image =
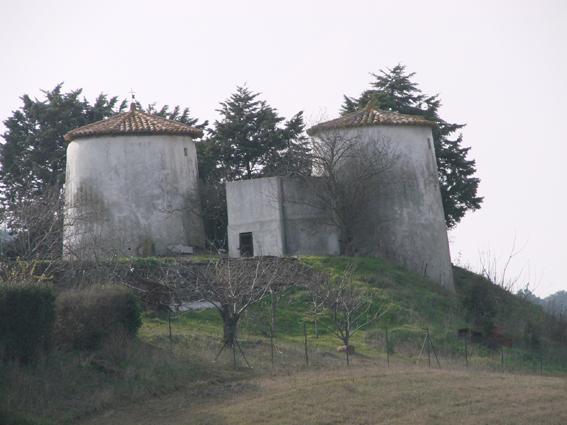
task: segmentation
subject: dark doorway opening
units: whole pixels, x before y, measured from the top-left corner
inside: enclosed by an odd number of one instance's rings
[[[239,245],[240,255],[243,257],[250,257],[254,256],[253,239],[252,232],[248,232],[244,233],[239,233]]]

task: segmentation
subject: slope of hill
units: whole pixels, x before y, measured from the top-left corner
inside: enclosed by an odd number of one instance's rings
[[[525,376],[449,370],[418,369],[414,367],[393,367],[389,369],[374,366],[301,372],[291,376],[262,377],[251,380],[248,384],[227,388],[214,394],[198,398],[181,392],[170,398],[125,407],[85,421],[82,425],[205,425],[233,425],[256,424],[272,425],[319,424],[386,424],[390,425],[451,424],[529,425],[534,424],[561,425],[567,423],[567,406],[564,402],[565,383],[562,378]]]
[[[7,423],[34,424],[76,423],[79,417],[96,414],[109,415],[113,409],[157,397],[161,399],[150,403],[163,405],[165,417],[170,413],[171,403],[206,402],[200,423],[237,423],[218,419],[240,415],[253,423],[259,418],[241,413],[257,402],[247,396],[236,399],[232,407],[223,405],[227,392],[231,397],[243,388],[265,388],[280,393],[279,385],[291,385],[278,377],[296,374],[307,369],[321,374],[312,378],[321,382],[320,391],[297,379],[297,393],[322,397],[332,391],[335,381],[339,387],[336,397],[370,412],[378,399],[386,396],[402,422],[421,423],[406,416],[403,400],[418,379],[422,388],[437,387],[436,394],[415,393],[417,411],[426,418],[435,413],[426,406],[447,399],[446,409],[455,421],[473,408],[486,413],[491,409],[510,409],[508,397],[522,396],[526,388],[519,378],[496,378],[487,371],[554,374],[567,372],[565,325],[545,313],[541,307],[509,293],[471,272],[455,267],[456,294],[450,293],[425,278],[375,258],[307,257],[300,260],[311,266],[337,276],[353,265],[357,283],[374,288],[379,293],[376,302],[387,306],[392,314],[364,329],[354,337],[353,374],[363,376],[368,372],[369,380],[359,379],[349,382],[343,354],[335,351],[340,342],[333,333],[327,316],[315,324],[309,314],[310,301],[307,292],[298,288],[289,290],[278,300],[273,351],[270,342],[270,300],[254,305],[241,320],[240,341],[253,370],[245,368],[242,359],[238,359],[239,369],[232,370],[232,354],[225,352],[213,363],[222,333],[222,322],[216,310],[191,311],[172,316],[170,326],[167,315],[147,312],[137,342],[111,341],[97,352],[53,353],[33,368],[11,364],[0,366],[0,419],[2,409],[27,419]],[[540,404],[532,410],[553,408],[558,382],[541,380]],[[467,345],[466,358],[464,341],[457,336],[457,330],[468,327],[484,332],[486,339]],[[425,339],[429,332],[435,351],[430,353],[431,367],[446,370],[459,369],[463,372],[430,372]],[[451,394],[471,390],[468,401],[458,408],[452,401]],[[275,396],[266,402],[267,410],[258,410],[263,416],[280,407]],[[390,364],[398,371],[387,372],[386,329],[388,334]],[[491,394],[510,389],[499,405]],[[189,419],[167,422],[153,416],[154,423],[191,423]],[[158,260],[144,261],[136,265],[154,267]],[[334,423],[325,413],[318,423]],[[495,340],[489,338],[488,329],[497,329]],[[335,423],[344,423],[345,417],[337,414]],[[277,380],[276,387],[269,387],[270,376]],[[458,386],[467,380],[472,387]],[[375,422],[360,417],[360,423]],[[399,387],[391,382],[400,379]],[[305,413],[313,407],[305,405]],[[345,409],[347,416],[355,413]],[[497,344],[506,342],[504,349]],[[491,391],[478,391],[485,387]]]

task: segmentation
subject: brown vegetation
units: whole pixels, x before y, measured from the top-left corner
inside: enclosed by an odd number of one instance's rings
[[[452,424],[564,424],[567,420],[567,406],[564,402],[566,383],[560,378],[493,374],[474,372],[429,370],[406,367],[387,369],[380,366],[307,372],[287,377],[267,377],[227,389],[225,394],[214,392],[211,397],[180,394],[168,399],[127,407],[104,416],[86,421],[83,425],[130,425],[148,425],[158,423],[163,425],[190,424],[266,424],[289,425],[302,424]]]

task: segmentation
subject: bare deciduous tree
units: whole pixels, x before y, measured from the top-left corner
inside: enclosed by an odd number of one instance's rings
[[[45,189],[44,193],[33,198],[27,198],[13,204],[7,214],[7,226],[16,233],[10,245],[10,254],[24,259],[52,259],[61,257],[62,247],[63,221],[63,198],[61,189],[53,187]]]
[[[352,245],[355,234],[354,229],[364,221],[368,212],[368,207],[370,203],[380,189],[382,176],[395,164],[399,157],[389,140],[384,138],[364,142],[358,133],[347,133],[336,130],[316,134],[313,141],[312,152],[313,176],[306,176],[305,181],[312,186],[314,197],[312,206],[329,211],[332,223],[339,231],[340,246],[341,254],[352,255]]]
[[[236,365],[236,351],[238,350],[247,362],[237,338],[237,331],[239,320],[244,312],[252,305],[259,302],[270,294],[270,290],[279,288],[309,279],[312,271],[295,259],[272,257],[255,257],[251,258],[232,259],[222,258],[218,260],[211,261],[204,267],[194,269],[196,273],[193,284],[195,293],[203,299],[211,303],[218,311],[223,321],[223,343],[216,357],[226,348],[232,349],[234,362]]]
[[[358,285],[354,280],[354,267],[350,264],[342,275],[333,280],[328,279],[314,288],[319,305],[324,305],[330,313],[334,334],[342,341],[346,355],[346,364],[350,365],[351,338],[360,330],[375,322],[387,313],[388,309],[377,302],[376,295],[372,289],[367,287]]]
[[[524,248],[517,248],[517,244],[516,237],[514,237],[510,250],[503,264],[500,263],[495,253],[490,250],[484,251],[479,253],[480,271],[481,275],[494,284],[501,287],[507,291],[512,293],[514,292],[519,281],[521,280],[525,270],[525,266],[516,274],[510,276],[510,268],[513,261]]]

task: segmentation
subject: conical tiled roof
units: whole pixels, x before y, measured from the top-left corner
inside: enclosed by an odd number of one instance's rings
[[[108,135],[184,135],[194,137],[202,137],[203,131],[185,124],[142,112],[136,109],[135,104],[132,104],[129,112],[120,113],[106,119],[77,128],[65,134],[64,139],[68,142],[79,138]]]
[[[437,124],[420,116],[403,114],[396,112],[387,111],[376,108],[370,104],[360,110],[326,122],[320,123],[310,128],[307,133],[312,135],[322,130],[327,130],[334,129],[384,125],[397,126],[428,126],[432,127]]]

